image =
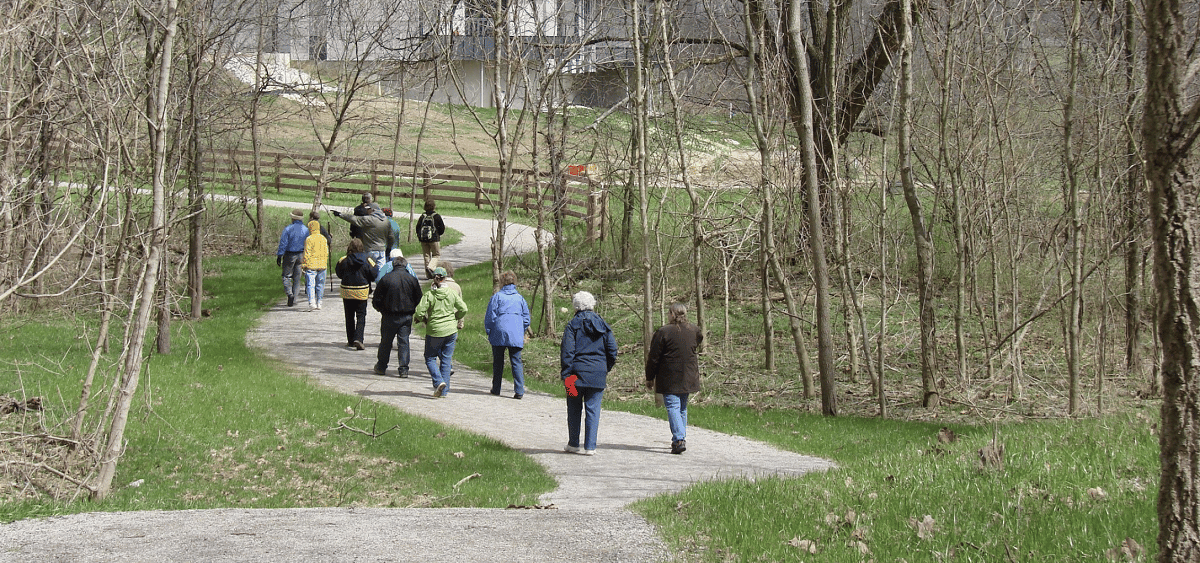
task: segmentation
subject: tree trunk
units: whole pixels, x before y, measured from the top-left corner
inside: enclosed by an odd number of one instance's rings
[[[153,151],[152,209],[149,228],[150,238],[149,250],[136,307],[137,312],[127,332],[120,388],[92,494],[93,500],[103,500],[110,492],[118,461],[123,451],[125,430],[142,368],[142,352],[151,314],[154,307],[160,261],[166,246],[166,219],[165,215],[167,135],[167,103],[169,94],[174,42],[177,24],[177,0],[165,0],[163,17],[164,27],[157,59],[158,71],[156,83],[152,84],[148,95],[153,109],[150,126]],[[153,53],[151,45],[147,45],[147,56]]]
[[[1135,380],[1141,372],[1141,298],[1142,284],[1141,275],[1144,208],[1141,204],[1143,180],[1141,176],[1142,162],[1136,142],[1135,117],[1138,112],[1135,76],[1134,37],[1136,22],[1133,0],[1125,0],[1123,19],[1123,63],[1125,68],[1126,106],[1126,163],[1124,248],[1125,282],[1125,366],[1127,374]],[[1157,393],[1157,380],[1151,377],[1149,386],[1152,393]]]
[[[643,356],[648,352],[653,332],[653,296],[649,218],[648,167],[648,95],[647,76],[649,72],[645,58],[646,54],[643,42],[640,5],[635,4],[632,10],[633,14],[635,73],[633,104],[634,144],[636,152],[633,156],[635,179],[639,200],[641,248],[639,259],[639,268],[642,279],[642,294]]]
[[[1142,128],[1153,237],[1155,284],[1158,298],[1158,330],[1162,343],[1162,375],[1163,397],[1160,426],[1160,458],[1161,470],[1158,497],[1158,561],[1165,563],[1200,561],[1200,470],[1200,380],[1200,300],[1194,290],[1198,274],[1193,265],[1198,255],[1196,233],[1200,231],[1200,214],[1195,197],[1197,190],[1195,175],[1185,167],[1198,132],[1200,101],[1185,111],[1182,107],[1181,74],[1189,64],[1185,50],[1191,30],[1185,28],[1180,0],[1146,0],[1147,57],[1147,87]]]
[[[911,0],[904,0],[902,8],[904,14],[901,19],[900,98],[900,127],[899,144],[900,176],[912,225],[917,260],[921,346],[920,356],[924,407],[933,408],[940,405],[940,395],[936,381],[936,321],[933,291],[934,263],[934,247],[931,233],[926,223],[921,203],[917,195],[912,169],[912,81]]]
[[[807,62],[807,51],[803,34],[803,16],[800,2],[791,2],[787,17],[787,31],[789,35],[789,49],[788,56],[795,74],[791,79],[799,93],[798,97],[792,101],[793,126],[799,134],[801,151],[804,161],[804,183],[807,195],[809,238],[816,296],[816,314],[818,337],[818,364],[821,386],[822,411],[825,416],[837,416],[837,402],[833,361],[834,351],[829,310],[829,278],[825,249],[819,192],[817,152],[813,126],[813,106],[814,102]]]
[[[1070,300],[1067,310],[1068,317],[1066,322],[1068,385],[1068,414],[1075,415],[1079,407],[1079,388],[1081,356],[1082,306],[1082,249],[1081,245],[1082,221],[1079,202],[1078,163],[1074,150],[1074,109],[1080,50],[1079,38],[1081,11],[1081,0],[1074,0],[1070,30],[1070,46],[1068,66],[1068,89],[1064,101],[1063,150],[1065,179],[1064,184],[1064,213],[1068,221],[1067,260]]]

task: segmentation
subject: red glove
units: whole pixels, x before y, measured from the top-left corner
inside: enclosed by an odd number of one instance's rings
[[[577,397],[579,393],[575,385],[579,378],[577,374],[572,374],[564,379],[564,383],[566,390],[567,395],[571,397]]]

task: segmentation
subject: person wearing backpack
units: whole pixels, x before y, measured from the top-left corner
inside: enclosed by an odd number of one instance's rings
[[[446,230],[442,217],[435,210],[435,202],[427,199],[424,204],[424,212],[417,220],[415,224],[417,239],[421,244],[425,267],[426,278],[430,280],[434,277],[433,273],[440,259],[440,239]]]

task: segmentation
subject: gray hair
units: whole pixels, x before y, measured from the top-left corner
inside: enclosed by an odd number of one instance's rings
[[[686,304],[679,302],[675,302],[670,305],[668,310],[669,314],[669,322],[675,324],[681,324],[687,321],[687,311],[688,309]]]
[[[589,311],[594,310],[596,303],[595,297],[590,293],[586,291],[580,291],[573,296],[572,302],[573,306],[576,311]]]

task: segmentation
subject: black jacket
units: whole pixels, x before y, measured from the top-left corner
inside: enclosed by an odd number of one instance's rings
[[[439,242],[441,237],[445,232],[445,226],[441,215],[436,212],[429,214],[422,214],[413,225],[416,232],[419,232],[421,226],[427,215],[433,220],[436,234],[431,242]]]
[[[421,299],[422,293],[419,281],[403,268],[395,268],[378,281],[372,299],[372,305],[375,310],[383,314],[398,315],[412,315]]]

